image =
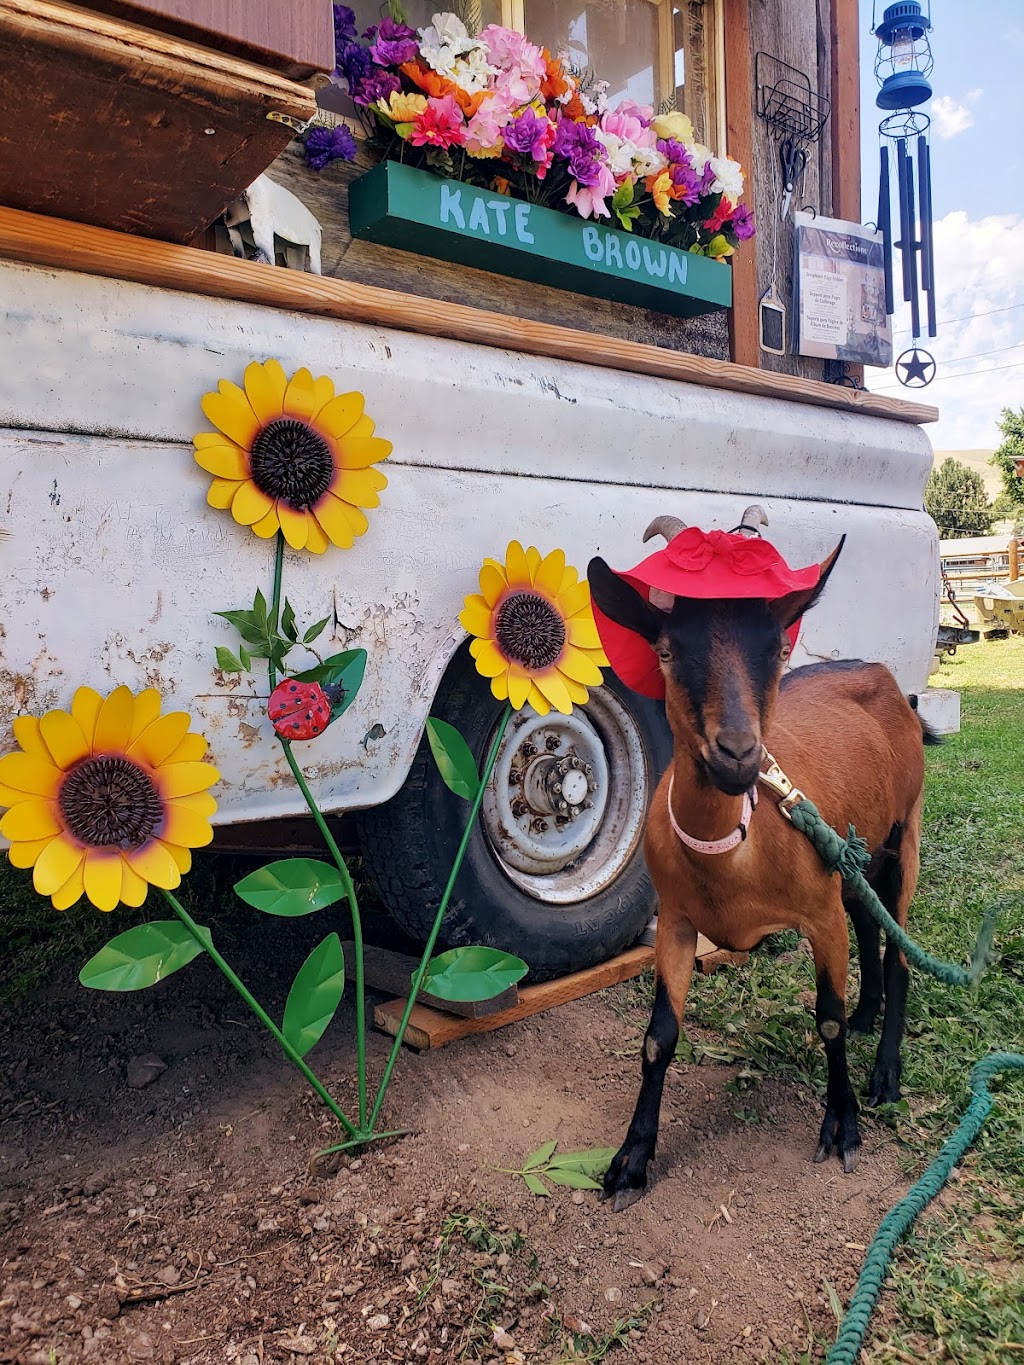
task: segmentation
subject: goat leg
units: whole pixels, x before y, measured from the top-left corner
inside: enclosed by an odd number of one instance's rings
[[[857,1119],[858,1104],[850,1082],[846,1049],[847,1023],[844,997],[836,992],[828,967],[819,970],[817,981],[816,1016],[818,1031],[824,1042],[828,1070],[826,1110],[820,1133],[819,1145],[814,1160],[819,1164],[834,1153],[841,1159],[846,1173],[851,1173],[859,1163],[861,1143]]]

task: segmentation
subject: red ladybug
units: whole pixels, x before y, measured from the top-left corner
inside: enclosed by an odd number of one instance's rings
[[[287,679],[277,685],[270,697],[268,708],[268,715],[277,734],[284,740],[309,740],[321,734],[330,722],[331,704],[320,684]]]

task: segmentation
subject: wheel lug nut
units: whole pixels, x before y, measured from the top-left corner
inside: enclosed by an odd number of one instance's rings
[[[556,804],[557,808],[560,812],[565,812],[568,808],[567,802],[563,800],[559,800]]]
[[[536,755],[537,749],[531,742],[525,742],[521,750],[522,755],[525,759],[529,759]]]
[[[511,809],[512,813],[515,818],[520,818],[528,813],[528,807],[526,802],[522,798],[517,798],[512,802]]]
[[[561,783],[556,782],[553,786],[553,791],[556,795],[560,795],[563,789]]]
[[[570,814],[572,818],[577,818],[580,814],[580,806],[573,806],[570,810]]]
[[[548,735],[545,741],[545,747],[549,752],[553,752],[558,749],[560,741],[556,735]]]
[[[571,760],[571,767],[574,769],[580,769],[582,766],[581,760],[577,756],[573,756]]]
[[[589,800],[584,800],[583,807],[585,809],[593,809],[593,801]]]
[[[584,773],[588,778],[593,776],[593,766],[587,763],[584,767]]]

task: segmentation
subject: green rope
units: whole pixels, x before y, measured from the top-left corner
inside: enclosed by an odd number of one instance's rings
[[[950,986],[974,986],[996,957],[993,942],[1001,907],[997,902],[985,914],[977,939],[969,969],[937,958],[920,947],[890,915],[863,875],[870,858],[865,841],[857,836],[852,825],[845,840],[825,822],[813,802],[805,798],[792,809],[791,816],[793,825],[808,837],[819,853],[828,872],[838,871],[885,933],[901,949],[909,964]]]
[[[988,1082],[999,1073],[1009,1070],[1024,1071],[1024,1054],[996,1052],[978,1062],[972,1070],[970,1084],[972,1098],[955,1132],[945,1143],[940,1153],[909,1191],[884,1217],[867,1251],[861,1272],[836,1340],[827,1356],[826,1365],[855,1365],[895,1247],[922,1211],[943,1188],[952,1170],[973,1142],[992,1108],[993,1100]]]

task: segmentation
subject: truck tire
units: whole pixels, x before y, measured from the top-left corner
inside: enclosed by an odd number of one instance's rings
[[[478,943],[513,952],[529,963],[529,980],[536,982],[593,966],[633,943],[655,910],[654,891],[643,859],[642,838],[648,804],[673,750],[663,705],[631,693],[609,670],[606,685],[591,692],[590,701],[570,716],[539,717],[530,708],[513,715],[442,927],[438,949]],[[411,938],[425,943],[469,813],[468,804],[447,791],[423,739],[404,787],[391,801],[359,816],[359,834],[365,865],[386,907]],[[459,727],[482,767],[502,713],[463,645],[445,674],[431,713]],[[555,814],[562,798],[567,798],[565,813]]]

